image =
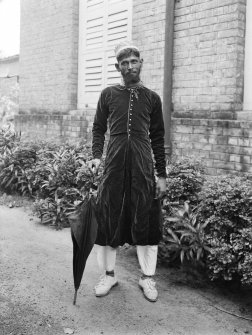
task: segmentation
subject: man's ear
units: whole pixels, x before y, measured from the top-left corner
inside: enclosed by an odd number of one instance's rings
[[[117,63],[115,63],[115,67],[118,72],[121,72],[119,66],[119,64]]]
[[[143,60],[144,62],[143,58],[140,59],[141,67],[142,69],[143,64]]]

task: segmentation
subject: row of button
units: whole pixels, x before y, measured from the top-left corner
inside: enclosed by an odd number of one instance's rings
[[[130,133],[131,129],[130,130],[131,125],[132,115],[133,99],[133,92],[131,89],[130,96],[130,104],[129,115],[128,132],[129,132],[128,136],[130,137]]]

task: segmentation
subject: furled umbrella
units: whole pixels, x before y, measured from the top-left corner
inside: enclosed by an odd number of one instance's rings
[[[80,286],[87,259],[94,245],[96,239],[97,231],[96,205],[94,195],[88,195],[84,200],[78,207],[74,213],[69,216],[69,220],[71,228],[71,235],[73,243],[73,274],[75,290],[74,299],[73,304],[76,305],[77,292]]]

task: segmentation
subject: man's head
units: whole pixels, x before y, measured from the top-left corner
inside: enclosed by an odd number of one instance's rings
[[[120,72],[126,85],[132,85],[137,84],[140,80],[140,74],[142,66],[143,61],[140,57],[140,53],[138,48],[134,46],[127,42],[123,42],[125,43],[120,44],[115,48],[115,52],[116,58],[118,63],[115,64],[116,69]]]

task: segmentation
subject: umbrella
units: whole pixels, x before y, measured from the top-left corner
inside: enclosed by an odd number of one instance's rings
[[[85,267],[87,259],[92,249],[96,239],[97,231],[96,206],[95,200],[93,196],[88,195],[74,213],[69,216],[69,220],[71,228],[71,235],[73,243],[73,272],[75,291],[73,304],[76,305],[77,292],[79,288]]]

